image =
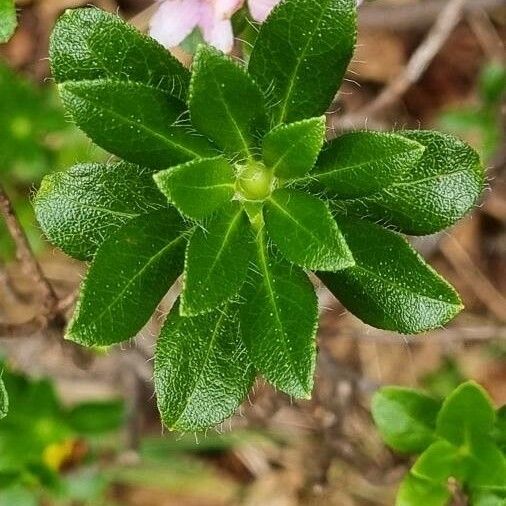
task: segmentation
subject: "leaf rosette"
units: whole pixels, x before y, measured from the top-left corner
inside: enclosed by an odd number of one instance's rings
[[[442,403],[419,391],[401,387],[384,387],[374,394],[372,405],[372,415],[380,433],[386,444],[396,451],[408,454],[419,454],[418,458],[401,483],[395,506],[446,506],[452,497],[448,483],[450,479],[458,482],[459,486],[472,500],[471,504],[480,506],[504,504],[506,493],[506,454],[501,446],[506,434],[503,417],[504,407],[496,410],[485,390],[473,381],[469,381],[457,387]]]
[[[261,27],[247,67],[209,47],[199,47],[190,72],[160,46],[113,15],[92,8],[67,11],[57,23],[51,42],[51,63],[63,103],[75,122],[93,141],[124,161],[110,165],[80,166],[46,178],[34,203],[39,221],[49,239],[69,255],[92,262],[66,337],[87,346],[115,344],[133,338],[144,326],[171,285],[182,275],[182,292],[159,337],[155,362],[155,383],[163,420],[172,428],[196,430],[215,424],[234,413],[258,373],[289,396],[310,397],[315,364],[318,303],[308,272],[314,271],[351,312],[373,326],[405,333],[421,332],[447,323],[462,307],[458,295],[410,246],[400,233],[429,234],[452,224],[472,208],[482,189],[484,176],[475,151],[457,139],[435,132],[351,132],[327,143],[324,114],[339,87],[354,48],[356,32],[356,0],[286,0],[280,3]]]

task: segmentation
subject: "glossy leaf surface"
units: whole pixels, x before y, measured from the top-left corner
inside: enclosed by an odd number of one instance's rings
[[[109,164],[83,164],[72,167],[66,171],[54,173],[45,177],[35,199],[34,204],[37,218],[46,236],[50,241],[72,257],[83,260],[90,260],[98,248],[111,234],[137,216],[142,215],[167,206],[166,202],[156,187],[152,179],[152,171],[123,162]]]
[[[214,140],[218,146],[230,153],[251,157],[258,133],[264,129],[266,124],[266,115],[263,96],[260,90],[248,74],[228,57],[207,46],[200,46],[194,59],[189,102],[190,112],[193,125],[202,133]]]
[[[345,209],[375,222],[382,222],[407,234],[418,235],[432,234],[453,224],[465,215],[475,204],[484,187],[484,174],[478,155],[472,148],[454,137],[431,131],[402,132],[403,136],[425,146],[425,150],[419,163],[411,170],[405,172],[399,180],[383,190],[360,199],[345,200],[339,203]]]
[[[246,396],[254,381],[255,371],[240,338],[240,328],[236,306],[226,305],[212,312],[194,317],[179,317],[177,307],[172,311],[164,325],[157,343],[154,375],[158,404],[164,424],[171,429],[190,431],[203,429],[221,422],[235,411]]]
[[[108,82],[103,80],[89,81],[69,82],[59,85],[60,95],[65,106],[79,127],[83,130],[99,145],[108,151],[128,161],[160,170],[202,156],[214,156],[216,152],[208,141],[178,124],[185,109],[183,102],[156,89],[133,82]]]
[[[241,326],[244,341],[253,362],[260,373],[277,388],[295,397],[308,398],[311,394],[316,355],[315,337],[318,318],[318,308],[316,296],[312,285],[304,272],[278,256],[271,255],[267,248],[265,234],[261,232],[257,238],[257,252],[256,259],[241,293],[243,302],[240,307]]]
[[[318,160],[315,170],[307,176],[306,180],[316,183],[315,189],[322,189],[334,198],[353,198],[365,196],[383,189],[395,182],[407,171],[413,168],[420,159],[425,149],[421,144],[396,134],[364,131],[346,133],[332,141],[325,147]]]
[[[408,473],[401,483],[396,500],[395,506],[447,506],[451,496],[450,492],[445,484],[440,483],[414,476],[412,473]]]
[[[398,451],[410,453],[419,453],[424,450],[433,442],[437,415],[441,405],[430,397],[416,390],[399,387],[382,387],[374,396],[372,402],[372,412],[374,420],[384,441],[391,447]]]
[[[254,253],[253,239],[248,218],[243,209],[237,203],[233,203],[224,210],[213,217],[205,227],[199,228],[195,231],[188,245],[186,255],[184,276],[183,280],[184,287],[181,298],[181,313],[188,316],[210,311],[233,296],[238,292],[245,280],[250,260]]]
[[[198,220],[205,218],[227,202],[231,200],[235,191],[235,181],[233,167],[222,157],[197,159],[157,173],[154,177],[159,189],[180,212],[190,218]]]
[[[408,334],[421,332],[444,325],[462,309],[462,305],[454,289],[434,271],[410,245],[401,236],[369,222],[348,217],[337,217],[336,220],[342,232],[356,262],[355,266],[335,273],[322,273],[318,276],[344,306],[364,322],[376,327]]]
[[[105,79],[113,81],[131,81],[148,85],[159,90],[185,100],[191,74],[168,51],[153,39],[142,34],[119,17],[95,8],[85,8],[66,11],[57,22],[51,37],[50,56],[53,75],[58,82]]]
[[[0,44],[8,41],[14,32],[17,25],[17,21],[14,0],[0,0]]]
[[[473,382],[468,382],[461,385],[447,397],[438,416],[437,423],[437,434],[441,437],[443,437],[454,444],[458,445],[466,443],[470,435],[474,433],[490,434],[493,429],[495,421],[495,413],[488,395],[483,388]]]
[[[356,7],[355,0],[286,0],[275,8],[261,28],[251,55],[249,71],[268,97],[274,124],[296,121],[321,115],[329,107],[340,84],[352,55],[356,36]]]
[[[298,178],[303,176],[312,169],[321,150],[325,138],[326,120],[324,116],[300,121],[286,125],[280,125],[269,132],[263,139],[263,156],[264,162],[273,172],[277,177],[288,180]]]
[[[146,323],[160,301],[182,272],[183,268],[186,234],[183,223],[176,211],[172,209],[166,209],[133,219],[102,244],[81,287],[81,294],[75,313],[67,331],[66,338],[81,344],[89,346],[114,344],[133,338]]]
[[[266,226],[268,233],[285,257],[291,261],[305,268],[315,270],[336,271],[354,265],[353,257],[341,233],[326,204],[317,198],[296,190],[280,189],[274,192],[266,203],[264,213]]]

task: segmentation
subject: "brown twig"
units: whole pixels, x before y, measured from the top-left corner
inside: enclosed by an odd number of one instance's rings
[[[423,2],[389,5],[382,5],[367,4],[361,7],[359,20],[361,27],[369,29],[418,30],[428,28],[440,14],[447,2],[444,0],[424,0]],[[467,0],[465,3],[465,9],[466,13],[471,13],[477,10],[483,10],[487,13],[504,7],[504,0]]]
[[[361,109],[341,118],[336,118],[336,123],[332,127],[350,128],[363,123],[365,118],[372,116],[394,104],[423,74],[446,41],[459,21],[465,5],[465,0],[449,0],[422,42],[413,54],[403,71],[385,87],[375,99]]]
[[[17,218],[10,201],[2,186],[0,184],[0,213],[4,219],[9,233],[14,242],[16,249],[16,255],[26,275],[30,277],[43,300],[43,314],[46,318],[50,319],[56,315],[59,300],[51,285],[45,276],[41,268],[32,251],[26,236]]]
[[[7,339],[16,338],[16,339],[29,337],[33,335],[41,329],[41,322],[39,318],[34,318],[26,322],[18,324],[0,323],[0,339]]]
[[[499,62],[504,61],[504,45],[502,40],[486,12],[482,9],[478,9],[468,14],[466,18],[469,25],[483,49],[484,53],[492,60]]]
[[[506,322],[506,298],[495,287],[476,265],[457,239],[452,236],[449,236],[440,243],[440,250],[461,278],[473,291],[478,298],[497,319],[501,322]]]
[[[15,245],[16,256],[25,274],[31,278],[35,288],[40,294],[42,301],[42,309],[41,314],[34,317],[26,322],[18,324],[0,323],[0,338],[27,337],[50,327],[61,330],[65,323],[59,308],[59,300],[53,288],[44,274],[40,265],[34,255],[24,232],[17,218],[10,200],[2,186],[0,184],[0,214],[4,219],[8,231]]]

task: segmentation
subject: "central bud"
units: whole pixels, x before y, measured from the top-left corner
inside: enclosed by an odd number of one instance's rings
[[[244,199],[252,201],[258,201],[265,200],[272,192],[274,180],[272,173],[262,162],[256,161],[248,161],[246,165],[241,166],[239,169],[239,175],[237,181],[237,190]]]

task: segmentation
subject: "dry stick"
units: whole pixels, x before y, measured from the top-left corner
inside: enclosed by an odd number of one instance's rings
[[[56,293],[44,274],[39,263],[35,257],[24,232],[16,216],[9,198],[0,184],[0,214],[4,218],[9,234],[14,242],[16,250],[16,256],[21,265],[24,272],[32,279],[36,290],[40,292],[43,302],[41,314],[34,317],[28,321],[18,324],[0,323],[0,339],[29,337],[39,331],[52,327],[56,329],[62,329],[65,323]],[[78,361],[84,363],[80,356]]]
[[[5,221],[8,231],[14,242],[16,249],[16,255],[26,275],[30,276],[43,299],[43,315],[47,320],[51,320],[56,314],[59,301],[57,296],[42,270],[32,251],[25,234],[16,216],[10,201],[2,186],[0,184],[0,211]]]
[[[444,8],[420,45],[413,54],[403,71],[392,82],[387,85],[374,100],[358,111],[336,119],[337,124],[332,125],[347,128],[352,127],[363,122],[366,117],[373,116],[396,102],[422,75],[440,50],[459,21],[465,4],[465,0],[450,0]]]
[[[469,25],[483,49],[484,53],[492,60],[499,62],[504,61],[504,45],[502,40],[486,12],[482,9],[477,9],[467,15],[467,20]]]
[[[430,26],[435,21],[446,4],[446,0],[424,0],[423,2],[389,5],[381,5],[367,4],[362,7],[360,13],[360,26],[369,29],[375,29],[412,30],[420,30]],[[490,12],[504,7],[504,0],[467,0],[465,4],[465,9],[466,13],[472,13],[478,9]]]
[[[469,255],[461,245],[459,241],[452,236],[449,236],[440,243],[440,249],[442,253],[462,279],[473,291],[478,298],[499,321],[506,322],[506,299],[475,264]]]

